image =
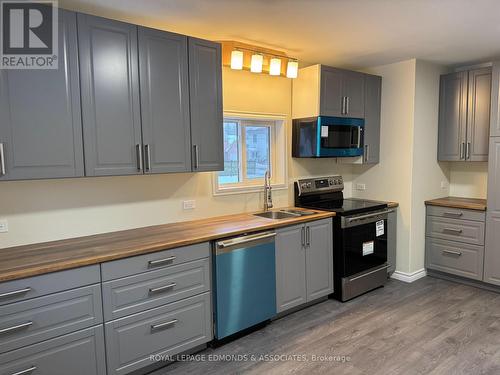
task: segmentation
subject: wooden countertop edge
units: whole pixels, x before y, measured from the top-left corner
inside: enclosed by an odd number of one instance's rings
[[[464,200],[453,200],[454,197],[444,197],[446,198],[441,198],[425,201],[425,205],[441,207],[455,208],[462,209],[466,209],[480,211],[487,211],[487,204],[486,200],[482,199],[471,199],[471,201],[467,201],[465,197]],[[481,202],[484,201],[484,203]]]
[[[24,258],[20,256],[19,263],[22,268],[5,271],[0,270],[0,282],[10,281],[80,267],[93,265],[134,256],[142,255],[219,239],[236,235],[270,229],[275,229],[307,222],[334,217],[336,213],[316,210],[314,215],[305,216],[279,220],[262,219],[269,220],[269,224],[264,224],[260,223],[254,226],[250,225],[246,227],[235,230],[220,231],[205,235],[186,238],[181,240],[171,240],[157,243],[129,250],[118,251],[112,250],[108,254],[83,256],[70,259],[49,261],[46,263],[42,263],[22,266]],[[66,246],[70,246],[72,241],[78,242],[88,237],[106,236],[106,234],[81,237],[45,243],[46,244],[64,242]],[[2,253],[11,249],[27,248],[31,245],[22,246],[0,249],[0,258]],[[214,217],[214,222],[221,219],[221,217]],[[45,244],[35,244],[32,246],[40,247]],[[166,224],[152,227],[170,226]],[[252,218],[252,214],[248,213],[249,219]],[[237,215],[231,215],[227,217],[236,216]],[[29,256],[25,254],[24,257]]]

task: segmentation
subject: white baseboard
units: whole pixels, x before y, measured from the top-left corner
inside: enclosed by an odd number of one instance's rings
[[[393,278],[397,280],[409,283],[411,283],[417,280],[426,276],[426,269],[422,269],[411,273],[408,273],[399,271],[395,271],[391,276],[391,278]]]

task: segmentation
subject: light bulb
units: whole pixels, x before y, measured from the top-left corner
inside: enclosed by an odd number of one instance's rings
[[[275,76],[279,76],[281,73],[281,59],[277,58],[271,58],[270,61],[270,65],[269,74]]]
[[[243,52],[238,50],[233,50],[231,53],[231,69],[240,70],[242,70],[243,66]]]
[[[251,58],[251,64],[250,71],[254,73],[260,73],[262,72],[263,60],[263,55],[261,54],[253,54]]]
[[[289,78],[297,78],[298,74],[298,61],[289,60],[287,65],[287,69],[286,76]]]

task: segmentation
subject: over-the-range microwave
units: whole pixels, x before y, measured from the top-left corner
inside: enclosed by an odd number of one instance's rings
[[[330,117],[328,116],[317,116],[317,117],[294,119],[293,122],[292,156],[305,158],[308,157],[354,157],[363,155],[364,141],[364,120],[356,118]]]

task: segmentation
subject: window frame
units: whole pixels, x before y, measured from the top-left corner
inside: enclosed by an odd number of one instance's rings
[[[260,192],[264,183],[264,178],[248,179],[245,172],[247,168],[246,157],[247,152],[246,150],[245,127],[265,127],[269,129],[269,152],[271,179],[271,185],[275,190],[287,189],[287,170],[286,129],[285,125],[287,119],[285,115],[248,113],[238,112],[224,112],[224,122],[232,121],[237,123],[238,129],[238,146],[239,168],[239,182],[220,184],[218,178],[219,172],[213,173],[213,195],[219,195],[238,194],[243,193]],[[279,172],[280,166],[283,166],[283,170]]]

